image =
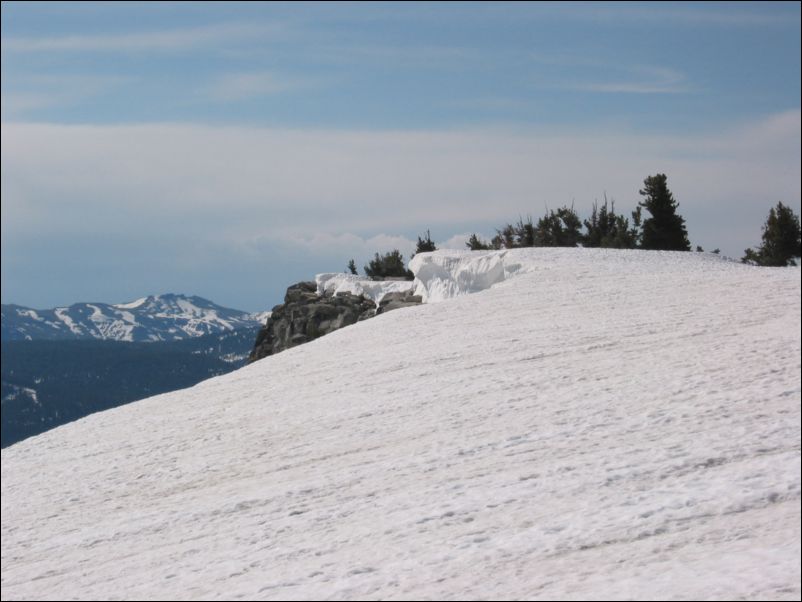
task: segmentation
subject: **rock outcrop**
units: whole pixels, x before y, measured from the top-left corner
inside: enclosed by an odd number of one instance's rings
[[[376,313],[378,315],[396,309],[421,304],[422,300],[421,296],[415,295],[411,292],[390,292],[383,296],[377,308]]]
[[[327,291],[320,296],[316,282],[301,282],[288,287],[283,304],[274,307],[266,325],[260,330],[253,349],[248,359],[249,363],[298,345],[308,342],[343,327],[388,311],[421,303],[421,297],[408,292],[394,292],[385,294],[378,306],[368,297],[347,292],[332,293]]]

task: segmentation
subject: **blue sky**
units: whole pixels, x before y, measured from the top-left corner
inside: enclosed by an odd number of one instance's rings
[[[686,219],[691,242],[738,257],[747,246],[756,245],[769,208],[781,200],[800,212],[800,5],[796,3],[361,4],[163,3],[2,3],[2,301],[42,308],[82,301],[124,302],[153,292],[186,292],[242,309],[261,310],[280,302],[285,286],[323,271],[342,270],[352,256],[361,267],[375,252],[399,248],[408,256],[416,236],[429,228],[435,240],[457,245],[472,231],[488,236],[501,224],[572,202],[583,217],[605,193],[626,213],[635,207],[644,177],[663,171]]]

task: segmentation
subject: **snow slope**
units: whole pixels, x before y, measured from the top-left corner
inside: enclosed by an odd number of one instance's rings
[[[705,254],[569,249],[507,251],[502,260],[522,268],[485,291],[381,315],[192,387],[91,416],[2,451],[2,599],[144,598],[173,599],[800,599],[800,270],[747,267]],[[437,282],[447,282],[457,254],[437,253],[426,265],[443,267]]]

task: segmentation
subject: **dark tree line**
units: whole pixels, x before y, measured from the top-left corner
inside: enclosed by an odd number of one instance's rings
[[[609,202],[605,193],[603,205],[595,201],[589,218],[582,221],[572,205],[549,210],[535,222],[531,216],[519,218],[516,223],[509,223],[498,229],[490,241],[484,241],[473,232],[465,245],[472,250],[491,250],[527,247],[572,247],[576,246],[627,249],[690,251],[691,247],[684,219],[678,212],[679,205],[668,188],[666,175],[659,173],[645,178],[640,194],[643,198],[629,217],[615,212],[615,200]],[[756,265],[773,266],[795,265],[795,258],[800,257],[800,221],[790,208],[779,202],[776,208],[772,208],[763,229],[762,245],[755,249],[747,249],[742,261]],[[405,266],[401,253],[397,249],[383,255],[377,254],[364,268],[366,276],[375,279],[398,277],[412,279],[413,275]],[[419,235],[415,253],[435,251],[436,247],[427,229],[425,237]],[[351,258],[347,269],[353,274],[357,273],[355,262]]]
[[[573,207],[564,206],[555,210],[549,210],[535,224],[530,216],[525,221],[521,217],[516,224],[507,224],[496,231],[496,235],[488,242],[482,241],[476,234],[472,234],[465,246],[473,250],[547,246],[552,247],[570,247],[580,245],[587,247],[632,248],[690,251],[690,245],[684,219],[677,212],[678,205],[668,187],[666,174],[658,174],[644,179],[644,188],[639,191],[644,198],[629,218],[615,212],[615,201],[608,202],[605,194],[604,205],[594,202],[592,214],[589,219],[582,221]],[[643,220],[643,208],[651,216]]]

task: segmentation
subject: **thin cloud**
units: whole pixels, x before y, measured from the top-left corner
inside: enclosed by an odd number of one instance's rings
[[[428,227],[447,236],[451,228],[463,230],[477,223],[493,229],[503,221],[575,201],[580,213],[606,190],[623,212],[634,207],[644,176],[665,171],[695,239],[705,230],[716,247],[720,231],[734,231],[736,224],[726,222],[734,205],[754,208],[761,215],[765,199],[797,203],[800,195],[800,115],[794,110],[723,131],[688,134],[639,134],[618,130],[475,129],[426,131],[290,129],[169,124],[103,126],[3,123],[2,156],[3,235],[39,238],[65,229],[77,235],[102,231],[110,236],[130,228],[154,229],[154,224],[167,224],[171,237],[180,231],[196,240],[223,236],[234,247],[247,238],[294,240],[310,249],[336,243],[327,237],[344,232],[414,232]],[[703,214],[720,216],[705,223]]]
[[[407,259],[416,249],[416,242],[404,236],[383,233],[368,237],[361,236],[350,232],[342,233],[333,233],[322,231],[309,234],[272,234],[264,238],[258,236],[251,238],[251,244],[263,243],[273,245],[278,243],[315,255],[323,253],[331,253],[343,256],[350,254],[356,257],[368,257],[377,252],[386,252],[398,249]]]
[[[565,88],[580,91],[606,93],[644,94],[672,94],[687,93],[691,90],[686,81],[684,74],[672,69],[652,67],[633,67],[629,70],[640,75],[640,79],[628,81],[587,82],[567,84]]]
[[[232,73],[219,76],[205,91],[205,95],[212,100],[222,102],[242,101],[270,96],[294,90],[310,88],[320,84],[319,81],[308,78],[288,77],[269,71],[255,72]]]
[[[794,20],[788,13],[782,14],[756,9],[757,4],[737,3],[718,4],[726,9],[677,6],[642,7],[629,3],[612,5],[590,2],[581,6],[561,4],[560,3],[544,6],[533,12],[533,16],[550,16],[568,20],[578,20],[617,25],[623,22],[670,24],[692,27],[703,26],[736,27],[794,26]],[[739,4],[749,6],[746,10],[740,8]],[[796,3],[788,3],[789,9]],[[798,26],[798,12],[795,19]]]
[[[7,37],[2,40],[2,50],[6,52],[27,53],[67,52],[133,52],[178,51],[190,50],[207,45],[243,40],[277,33],[280,29],[278,25],[258,24],[239,24],[235,23],[193,28],[174,29],[170,30],[97,35],[90,34],[46,37]]]
[[[685,74],[677,69],[662,66],[648,65],[630,65],[608,59],[583,57],[567,54],[553,54],[533,53],[528,57],[533,63],[553,67],[558,67],[562,70],[573,70],[579,73],[573,80],[560,80],[543,86],[557,89],[604,93],[657,94],[670,94],[689,93],[694,91],[694,87],[688,82]]]
[[[372,64],[422,68],[426,69],[447,67],[452,68],[460,66],[467,68],[475,68],[478,63],[487,59],[486,55],[476,49],[464,46],[454,46],[430,44],[355,44],[342,42],[335,44],[316,44],[311,39],[304,52],[322,62],[347,65],[358,64]]]
[[[18,76],[13,87],[14,92],[2,92],[2,120],[11,120],[24,119],[28,113],[44,109],[73,106],[118,87],[131,84],[137,81],[134,77],[106,75],[72,74],[37,74]]]
[[[18,83],[14,88],[15,92],[2,92],[2,112],[3,120],[13,120],[24,119],[27,114],[38,110],[72,106],[85,102],[89,98],[105,93],[115,88],[137,82],[134,77],[57,74],[31,75],[19,78]]]

